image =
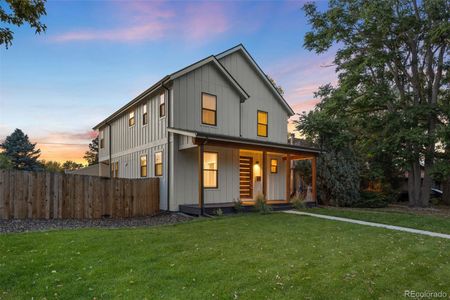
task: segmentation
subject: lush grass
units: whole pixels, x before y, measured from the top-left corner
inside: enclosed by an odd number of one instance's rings
[[[405,212],[383,212],[369,209],[367,210],[357,209],[359,210],[349,209],[333,208],[315,208],[303,210],[307,212],[322,214],[348,218],[367,221],[412,228],[442,233],[450,234],[450,217],[438,216],[422,215]]]
[[[369,298],[398,299],[403,297],[404,290],[427,291],[444,291],[450,294],[450,241],[442,239],[302,216],[275,213],[267,215],[255,214],[195,221],[179,225],[140,229],[95,229],[56,231],[44,233],[10,234],[0,236],[0,299],[28,298],[89,299],[95,298],[156,299],[339,299],[365,299]]]

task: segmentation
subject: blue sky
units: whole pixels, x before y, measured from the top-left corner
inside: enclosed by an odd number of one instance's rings
[[[20,28],[10,27],[15,33],[12,47],[0,50],[0,140],[16,128],[23,129],[42,150],[44,159],[64,160],[69,159],[82,161],[81,157],[93,135],[91,128],[100,121],[165,75],[212,54],[216,54],[242,42],[265,72],[274,78],[286,90],[285,97],[296,112],[310,109],[318,101],[313,98],[313,93],[320,85],[336,81],[333,67],[325,67],[332,62],[333,52],[318,56],[303,49],[303,35],[310,29],[301,8],[303,1],[249,1],[243,2],[225,1],[221,2],[185,1],[47,1],[47,15],[42,19],[48,28],[45,34],[37,35],[26,25]],[[324,7],[326,2],[318,2],[319,7]]]

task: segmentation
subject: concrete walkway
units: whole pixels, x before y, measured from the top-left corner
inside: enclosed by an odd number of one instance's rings
[[[357,224],[375,227],[385,228],[388,229],[400,231],[412,233],[425,235],[434,237],[438,237],[448,239],[450,239],[450,235],[448,234],[437,233],[429,231],[415,229],[411,228],[396,226],[370,222],[346,218],[331,216],[318,214],[303,212],[292,210],[284,211],[284,213],[303,215],[320,218],[331,220],[339,221]]]

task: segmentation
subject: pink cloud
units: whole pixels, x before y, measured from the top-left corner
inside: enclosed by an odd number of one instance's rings
[[[179,3],[175,6],[169,7],[167,2],[156,2],[134,1],[132,2],[114,2],[117,13],[114,22],[121,24],[114,28],[103,29],[93,28],[89,28],[65,32],[58,35],[53,36],[53,40],[59,42],[82,41],[93,41],[97,40],[119,42],[146,41],[153,41],[168,37],[181,37],[185,39],[199,41],[211,36],[222,34],[230,30],[232,26],[232,13],[229,8],[222,3],[216,2],[196,2],[185,4]]]
[[[231,26],[230,20],[228,19],[226,7],[222,3],[216,2],[209,2],[201,5],[195,4],[190,4],[186,10],[186,17],[184,29],[188,37],[197,40],[203,39],[213,34],[220,34],[229,30]]]
[[[299,102],[292,105],[291,106],[293,110],[297,113],[302,113],[300,112],[307,111],[305,112],[312,110],[315,106],[316,104],[320,102],[320,99],[309,99],[311,100],[303,101]]]
[[[158,39],[164,36],[164,33],[166,29],[162,23],[154,22],[121,29],[105,30],[89,30],[91,29],[68,32],[54,37],[55,41],[63,42],[70,41],[84,41],[95,40],[118,41],[131,41],[154,40]]]

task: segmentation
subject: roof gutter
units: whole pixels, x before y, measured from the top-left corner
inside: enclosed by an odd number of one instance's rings
[[[160,88],[161,88],[162,84],[166,82],[170,77],[171,76],[167,75],[152,86],[136,97],[131,101],[119,109],[106,119],[101,122],[92,128],[96,130],[103,126],[112,121],[120,115],[125,111],[137,104],[138,102],[148,95],[153,93]]]

